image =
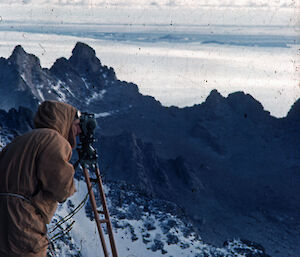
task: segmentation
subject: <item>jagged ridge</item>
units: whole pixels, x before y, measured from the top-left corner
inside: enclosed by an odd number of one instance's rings
[[[283,251],[288,243],[292,253],[296,253],[293,242],[300,237],[295,231],[299,220],[299,167],[300,145],[297,127],[299,114],[297,102],[293,107],[285,119],[276,119],[263,109],[262,105],[252,97],[241,92],[234,93],[225,98],[214,89],[204,103],[186,108],[164,107],[152,97],[140,95],[136,85],[118,80],[112,68],[105,67],[96,56],[94,50],[82,43],[77,43],[70,59],[60,58],[50,70],[41,68],[38,60],[18,47],[9,59],[0,58],[0,94],[3,99],[0,103],[1,108],[7,109],[24,105],[34,110],[38,101],[45,99],[55,99],[68,102],[82,110],[95,113],[101,128],[97,132],[98,141],[97,148],[101,157],[100,166],[107,180],[124,181],[136,184],[149,195],[171,200],[183,207],[191,220],[206,240],[215,243],[222,243],[226,238],[241,237],[262,243],[273,256],[281,256],[274,250]],[[31,64],[23,67],[18,55]],[[289,239],[282,243],[281,236]],[[276,248],[272,245],[276,241]]]

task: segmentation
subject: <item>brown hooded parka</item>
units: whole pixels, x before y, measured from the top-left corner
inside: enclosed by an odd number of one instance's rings
[[[48,243],[46,235],[46,226],[51,220],[56,210],[58,202],[63,202],[75,192],[74,179],[74,168],[69,162],[72,153],[72,149],[68,139],[70,129],[76,113],[76,109],[68,104],[52,101],[45,101],[40,105],[34,120],[36,129],[16,138],[13,142],[7,145],[0,153],[0,193],[2,193],[0,197],[0,257],[45,257],[47,249]],[[3,196],[3,193],[18,194],[18,196]],[[30,200],[22,199],[19,196],[23,196]]]

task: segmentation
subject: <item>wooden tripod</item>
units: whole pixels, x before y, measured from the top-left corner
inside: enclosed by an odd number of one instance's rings
[[[96,178],[91,178],[89,174],[89,170],[87,169],[86,164],[82,164],[82,166],[84,173],[85,178],[92,207],[96,224],[97,226],[98,231],[104,254],[105,257],[109,257],[109,256],[107,248],[106,243],[102,229],[101,224],[106,224],[111,248],[111,252],[113,257],[118,257],[114,238],[113,233],[112,226],[110,220],[109,212],[107,207],[106,198],[103,189],[102,180],[101,178],[99,169],[98,164],[92,164],[92,168],[94,169],[96,176]],[[92,182],[94,182],[98,184],[101,203],[102,203],[103,210],[99,211],[97,208],[94,192],[92,188]],[[104,215],[105,219],[100,219],[99,213],[100,214]]]
[[[98,157],[96,149],[93,146],[93,144],[96,140],[94,135],[97,124],[95,119],[95,115],[91,113],[81,113],[80,120],[80,127],[82,131],[79,136],[80,140],[80,144],[77,148],[79,159],[75,164],[75,168],[80,163],[83,169],[86,182],[95,220],[97,227],[104,254],[105,257],[109,257],[107,248],[106,243],[102,229],[101,224],[106,224],[111,248],[112,257],[118,257],[118,256],[114,239],[112,227],[106,201],[105,195],[103,189],[102,181],[98,165]],[[91,182],[94,182],[98,184],[99,191],[101,203],[103,208],[101,211],[97,210],[97,206],[94,193]],[[92,169],[96,173],[96,178],[89,177]],[[105,219],[100,219],[100,214],[104,215]],[[90,170],[87,170],[89,166]]]

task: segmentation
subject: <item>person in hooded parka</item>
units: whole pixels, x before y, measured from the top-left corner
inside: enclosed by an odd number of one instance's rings
[[[45,257],[47,253],[48,242],[46,234],[47,232],[46,226],[51,220],[57,208],[57,204],[63,202],[75,192],[74,179],[74,169],[72,165],[69,161],[71,157],[72,151],[76,144],[76,136],[81,132],[79,121],[76,117],[77,110],[70,105],[64,103],[53,101],[45,101],[39,107],[34,119],[35,129],[27,133],[16,138],[0,152],[0,257]]]

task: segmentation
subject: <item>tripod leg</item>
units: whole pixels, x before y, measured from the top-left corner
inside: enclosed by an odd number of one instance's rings
[[[91,184],[89,175],[88,171],[86,167],[83,168],[83,169],[88,191],[90,198],[90,202],[91,202],[95,220],[100,238],[103,249],[103,250],[105,257],[109,257],[104,236],[101,226],[100,219],[99,221],[99,216],[97,211],[97,207],[94,193],[92,188],[92,184]]]
[[[101,200],[103,207],[104,214],[107,221],[107,226],[111,248],[113,256],[114,257],[118,257],[114,238],[113,234],[112,225],[111,225],[109,212],[107,207],[106,198],[103,189],[102,181],[98,165],[95,165],[95,169],[96,175],[98,182],[99,189]]]

